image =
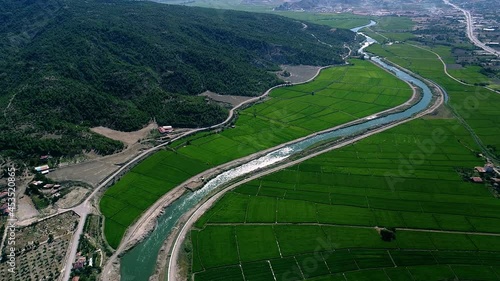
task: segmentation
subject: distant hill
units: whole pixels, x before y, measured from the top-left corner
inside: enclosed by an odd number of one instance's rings
[[[96,135],[88,131],[89,126],[103,126],[128,131],[138,129],[154,117],[159,123],[183,127],[205,126],[219,122],[227,116],[227,110],[195,95],[207,90],[224,94],[255,95],[280,82],[268,70],[276,70],[279,64],[297,64],[324,65],[342,63],[343,43],[354,40],[353,32],[311,24],[306,31],[300,22],[273,15],[166,5],[150,2],[107,0],[103,1],[87,0],[0,0],[0,36],[8,40],[0,40],[0,147],[2,156],[33,157],[39,154],[72,155],[91,148],[105,155],[121,148],[121,144]],[[330,48],[318,42],[310,33],[335,47]]]
[[[297,11],[320,12],[330,13],[333,12],[346,12],[359,11],[375,13],[380,10],[396,12],[404,10],[413,11],[417,8],[421,9],[429,5],[433,6],[436,3],[442,3],[442,1],[436,0],[407,0],[403,1],[385,0],[297,0],[299,1],[288,2],[278,5],[274,10],[283,11]]]
[[[335,8],[339,8],[339,9],[348,5],[358,4],[365,0],[360,0],[356,1],[352,0],[302,0],[295,2],[287,2],[282,4],[278,6],[275,10],[280,10],[303,11],[310,11],[319,10],[325,8],[331,10]]]

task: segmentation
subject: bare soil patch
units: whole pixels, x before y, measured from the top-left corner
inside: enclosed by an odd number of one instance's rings
[[[81,186],[75,186],[70,188],[73,189],[67,194],[58,200],[56,204],[58,208],[68,209],[73,207],[81,203],[86,197],[90,191],[86,188]]]
[[[306,81],[312,78],[316,75],[318,71],[321,67],[317,66],[299,65],[281,65],[282,70],[275,73],[281,79],[287,82],[298,83]],[[283,76],[283,73],[286,71],[291,74],[287,77]]]
[[[201,92],[200,96],[204,96],[209,98],[217,102],[219,102],[229,104],[233,107],[234,107],[243,102],[253,98],[254,97],[245,96],[225,95],[221,95],[210,91],[206,91],[202,93]]]
[[[135,143],[122,152],[108,156],[100,157],[90,160],[85,160],[79,163],[63,163],[54,171],[50,172],[47,176],[53,180],[58,181],[81,181],[89,184],[95,187],[109,175],[115,171],[143,150],[149,146],[143,144]]]
[[[35,207],[33,202],[29,196],[25,195],[19,197],[18,202],[18,207],[17,212],[16,214],[19,221],[23,221],[32,218],[37,217],[39,214],[38,210]]]
[[[146,138],[151,130],[155,129],[158,125],[153,122],[145,127],[137,131],[130,132],[126,132],[114,130],[106,127],[101,127],[103,126],[91,128],[92,131],[114,140],[117,140],[122,142],[129,146],[136,143],[140,140]]]

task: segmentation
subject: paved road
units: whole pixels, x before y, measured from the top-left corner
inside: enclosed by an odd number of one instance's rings
[[[497,56],[500,56],[500,52],[488,46],[483,43],[474,35],[474,31],[473,18],[471,14],[468,10],[463,9],[447,0],[443,0],[444,2],[445,3],[453,7],[458,10],[459,10],[465,15],[467,24],[467,35],[469,38],[473,43],[475,45],[481,48],[487,52]]]
[[[410,121],[432,112],[442,105],[444,100],[444,93],[440,92],[440,98],[437,99],[433,105],[424,111],[410,118],[406,119],[372,130],[367,133],[361,135],[332,146],[290,162],[285,162],[272,168],[256,173],[249,177],[244,179],[221,190],[202,204],[198,206],[196,210],[194,210],[183,225],[179,232],[175,236],[175,241],[171,249],[166,249],[171,252],[168,268],[168,281],[172,281],[181,280],[181,276],[179,272],[176,263],[181,252],[181,246],[188,232],[196,221],[221,197],[227,192],[242,184],[283,169],[292,166],[319,155],[355,142],[372,135],[387,130],[391,128]],[[436,88],[440,89],[437,85]]]
[[[247,104],[256,102],[267,96],[273,89],[285,86],[288,84],[280,84],[269,89],[261,95],[251,99],[242,102],[231,109],[227,118],[222,122],[213,126],[195,129],[188,131],[181,135],[173,139],[169,142],[158,145],[143,152],[132,159],[115,172],[105,180],[88,196],[86,200],[79,205],[69,209],[64,209],[57,212],[59,213],[71,210],[76,212],[80,217],[79,223],[76,231],[69,246],[65,265],[62,271],[64,272],[63,281],[69,280],[71,272],[72,264],[75,259],[80,237],[83,232],[83,228],[86,218],[91,211],[92,210],[91,201],[95,195],[99,193],[108,183],[132,166],[138,161],[172,142],[193,134],[202,131],[218,128],[228,124],[233,119],[235,111]],[[306,81],[295,83],[291,83],[291,85],[301,84],[310,82],[319,74],[321,70],[331,66],[326,66],[321,68],[320,68],[314,76]],[[113,256],[117,256],[116,252]]]

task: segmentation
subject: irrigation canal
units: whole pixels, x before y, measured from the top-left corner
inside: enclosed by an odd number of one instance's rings
[[[120,273],[122,281],[147,281],[154,271],[158,253],[164,241],[176,226],[181,216],[193,208],[216,189],[238,177],[250,174],[257,170],[268,167],[286,159],[295,154],[300,152],[317,143],[341,137],[356,135],[377,127],[406,119],[426,109],[432,101],[432,92],[424,82],[410,75],[395,67],[385,63],[377,57],[370,58],[380,66],[392,72],[401,80],[408,82],[421,89],[423,94],[421,99],[415,104],[404,111],[370,119],[364,122],[316,135],[273,151],[261,157],[222,173],[206,183],[202,188],[192,193],[186,193],[166,208],[164,214],[158,218],[157,224],[154,230],[147,238],[123,255],[120,262]],[[351,30],[366,37],[365,41],[357,52],[364,54],[364,48],[377,41],[358,31],[362,28],[375,25],[373,20],[370,24],[352,29]]]

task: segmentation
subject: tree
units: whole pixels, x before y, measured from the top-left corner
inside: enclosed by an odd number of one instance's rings
[[[48,243],[52,243],[54,241],[54,237],[53,234],[49,234],[48,241]]]
[[[380,230],[381,239],[384,241],[389,242],[390,242],[396,239],[395,229],[389,230],[391,229],[384,228]]]

